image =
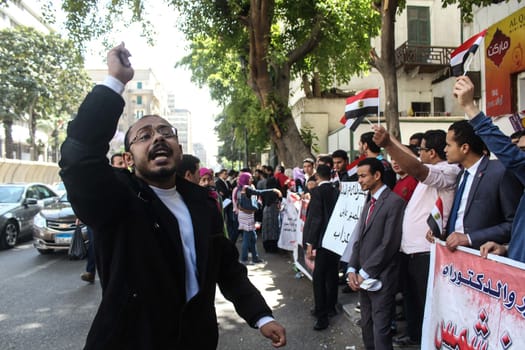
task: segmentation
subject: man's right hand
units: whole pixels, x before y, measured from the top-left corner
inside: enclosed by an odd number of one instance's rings
[[[372,127],[374,131],[373,141],[379,146],[381,147],[385,147],[390,144],[390,135],[386,129],[382,126],[377,125],[373,125]]]
[[[131,55],[125,47],[123,42],[110,50],[107,55],[108,73],[110,75],[122,82],[124,85],[132,79],[134,75],[134,71],[128,59]]]
[[[453,94],[457,99],[458,103],[462,108],[469,118],[470,120],[480,113],[480,111],[474,102],[474,85],[470,79],[466,76],[461,76],[456,78],[456,81],[453,90]]]

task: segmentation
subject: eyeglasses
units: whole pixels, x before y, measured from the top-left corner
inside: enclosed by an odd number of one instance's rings
[[[423,150],[423,151],[427,151],[431,150],[431,148],[419,147],[416,148],[418,152],[419,152]]]
[[[155,136],[155,132],[159,134],[165,138],[172,138],[177,136],[177,129],[171,126],[167,125],[161,125],[155,128],[151,125],[147,125],[138,130],[135,137],[131,140],[129,146],[133,145],[135,143],[141,143],[146,142]]]

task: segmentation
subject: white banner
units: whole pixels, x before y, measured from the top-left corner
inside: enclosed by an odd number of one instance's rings
[[[358,182],[340,182],[341,190],[335,207],[324,235],[322,243],[322,247],[330,250],[342,256],[361,214],[366,200],[367,192],[362,191],[361,187]]]
[[[294,193],[289,193],[286,198],[284,212],[282,219],[281,231],[278,242],[278,247],[286,250],[293,251],[297,245],[298,241],[298,228],[300,219],[299,216],[300,207],[301,205],[300,196]]]
[[[520,350],[525,349],[525,265],[509,259],[489,255],[487,259],[481,258],[478,251],[461,247],[453,253],[445,247],[443,241],[431,245],[431,254],[430,269],[424,317],[421,350],[480,350],[501,349]]]

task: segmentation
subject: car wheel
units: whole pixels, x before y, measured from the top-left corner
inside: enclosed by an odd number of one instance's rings
[[[16,222],[12,221],[8,221],[5,226],[0,236],[0,246],[3,248],[9,249],[14,247],[16,245],[19,233],[19,230],[17,225]]]
[[[48,249],[38,249],[37,247],[37,250],[40,254],[45,255],[50,254],[54,252],[54,250]]]

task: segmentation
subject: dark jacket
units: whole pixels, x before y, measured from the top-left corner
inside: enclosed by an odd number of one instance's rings
[[[303,229],[303,247],[307,244],[311,244],[313,249],[316,249],[322,246],[322,241],[332,213],[337,201],[339,193],[338,189],[334,188],[331,184],[327,182],[315,188],[311,192],[311,198],[307,210],[305,223]]]
[[[501,244],[506,243],[510,240],[511,234],[511,230],[516,210],[523,192],[523,186],[517,179],[510,170],[506,170],[502,163],[498,160],[489,160],[488,157],[484,157],[481,162],[474,177],[468,196],[463,221],[464,229],[464,233],[469,234],[472,242],[472,248],[479,249],[482,244],[488,241],[494,241]],[[452,233],[453,229],[447,224],[447,235]],[[457,181],[459,182],[462,176],[463,172],[458,175]]]
[[[68,192],[68,196],[78,217],[94,229],[96,258],[103,291],[102,300],[88,335],[85,349],[216,349],[218,333],[214,304],[216,284],[227,299],[233,302],[238,313],[252,326],[262,317],[272,314],[259,292],[248,280],[245,267],[238,262],[238,254],[234,245],[224,237],[222,219],[214,201],[206,189],[179,178],[176,181],[178,190],[188,207],[193,223],[199,293],[186,303],[185,292],[185,268],[180,235],[177,220],[153,192],[148,185],[124,169],[115,170],[107,163],[108,144],[114,133],[124,105],[122,97],[105,86],[96,86],[83,102],[76,118],[68,125],[68,137],[62,146],[61,175]]]

